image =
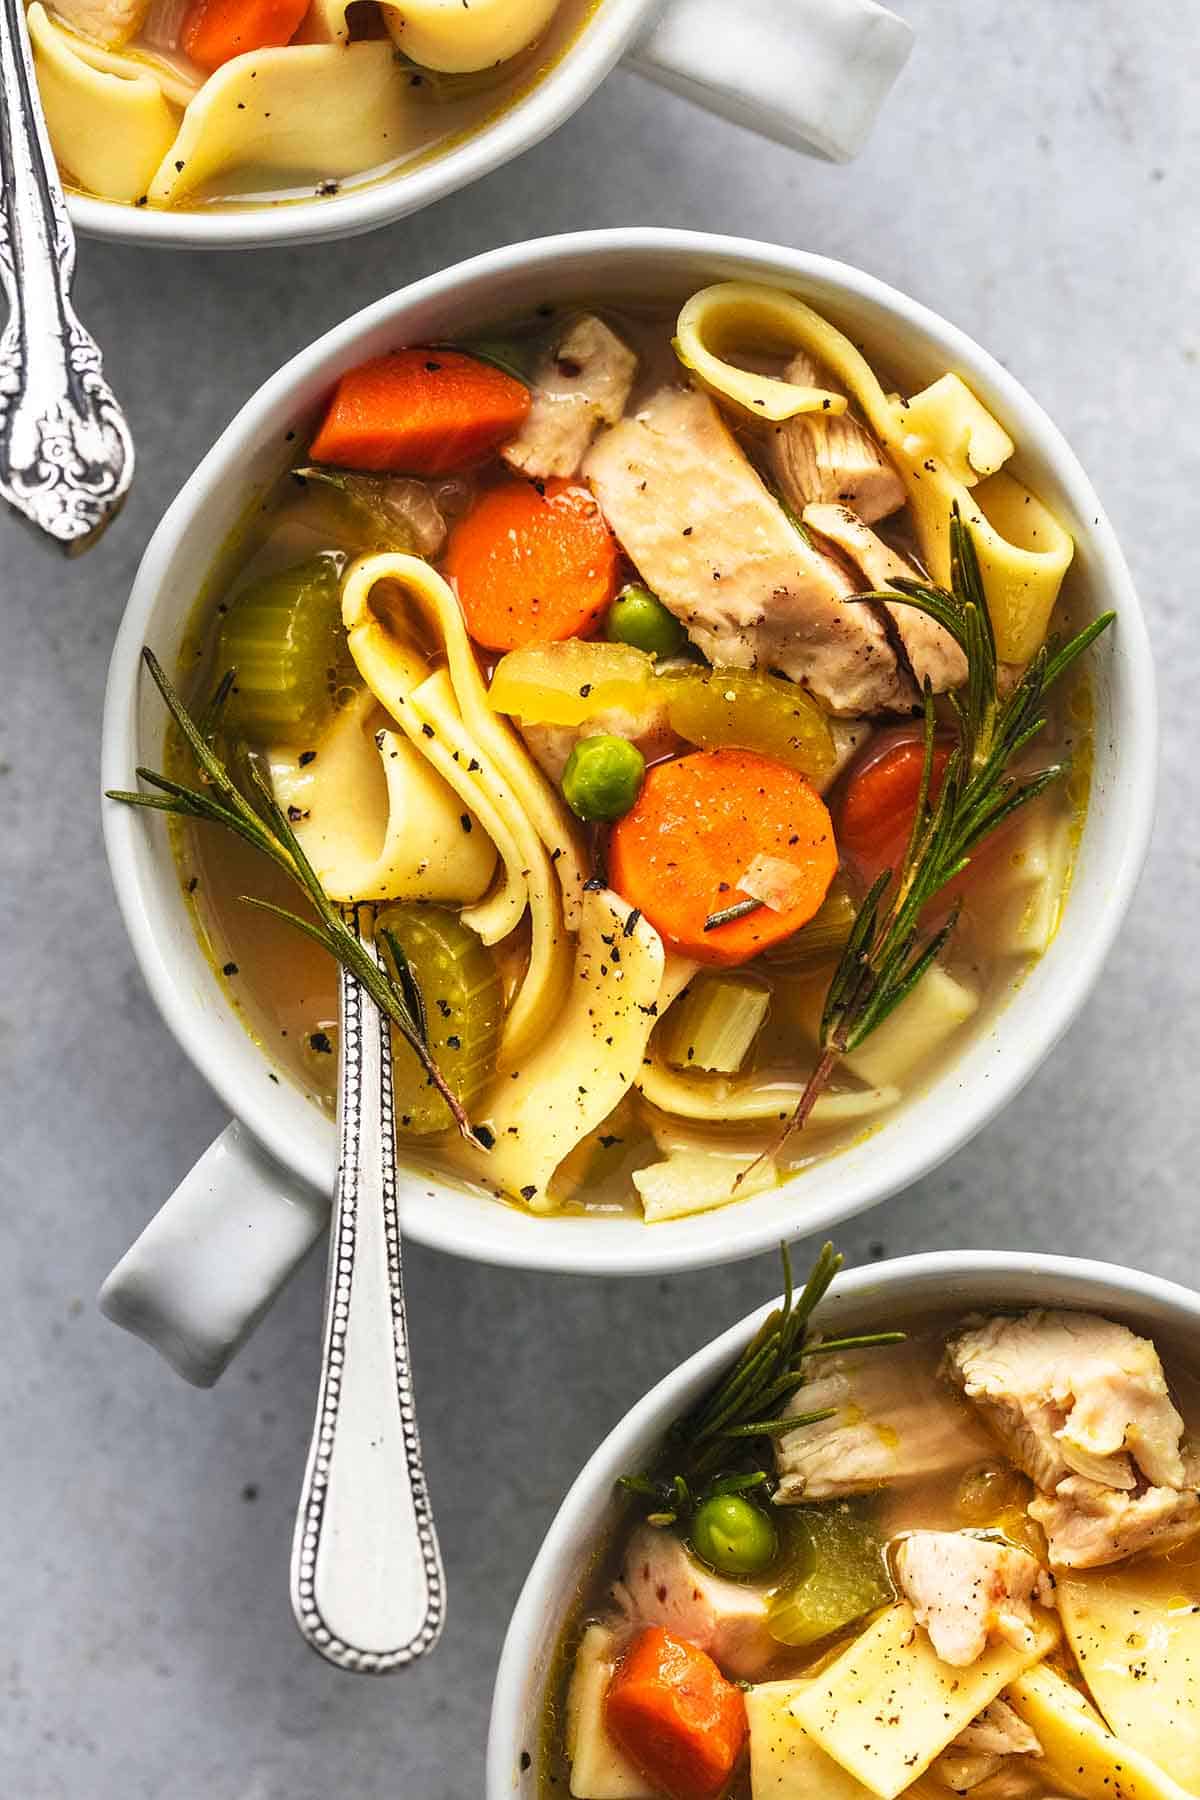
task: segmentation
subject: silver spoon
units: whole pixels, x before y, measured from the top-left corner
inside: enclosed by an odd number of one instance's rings
[[[294,1535],[291,1577],[292,1608],[303,1636],[320,1655],[345,1670],[382,1674],[404,1668],[435,1646],[444,1624],[445,1581],[423,1468],[413,1395],[401,1267],[389,1026],[352,974],[343,968],[340,975],[339,1162],[331,1226],[322,1365],[317,1411]],[[356,908],[346,908],[347,923],[362,936]]]
[[[8,302],[8,320],[0,340],[0,497],[70,555],[93,544],[122,505],[132,477],[134,457],[129,430],[118,403],[104,379],[100,351],[75,314],[69,298],[75,263],[75,243],[37,92],[23,0],[0,0],[0,282]]]

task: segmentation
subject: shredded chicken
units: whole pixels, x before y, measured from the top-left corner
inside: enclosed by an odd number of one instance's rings
[[[637,370],[637,356],[601,319],[588,313],[574,320],[534,375],[532,405],[519,434],[501,452],[511,467],[535,479],[575,476],[599,425],[616,423],[623,413]]]
[[[898,1353],[885,1356],[870,1352],[832,1354],[813,1364],[817,1372],[790,1402],[789,1411],[804,1414],[834,1408],[832,1416],[777,1439],[776,1458],[779,1475],[778,1500],[782,1503],[846,1496],[890,1484],[904,1484],[966,1467],[988,1450],[987,1436],[952,1391],[940,1384],[929,1385],[924,1369],[915,1369],[912,1359]]]
[[[149,11],[149,0],[55,0],[54,10],[65,23],[82,35],[108,48],[117,48],[129,42],[141,28]]]
[[[768,1599],[762,1590],[717,1576],[693,1558],[675,1532],[643,1525],[630,1538],[620,1581],[614,1586],[614,1600],[632,1626],[660,1625],[708,1653],[731,1679],[755,1679],[765,1671],[780,1648],[767,1629]]]
[[[992,1637],[1021,1648],[1028,1648],[1034,1639],[1031,1603],[1035,1593],[1048,1602],[1053,1591],[1035,1556],[1000,1539],[964,1531],[915,1531],[900,1539],[894,1556],[898,1584],[913,1607],[918,1623],[925,1627],[938,1658],[954,1666],[967,1667],[981,1655]]]
[[[1164,1553],[1192,1537],[1200,1527],[1200,1495],[1194,1490],[1151,1485],[1136,1495],[1074,1475],[1059,1483],[1053,1495],[1040,1496],[1030,1503],[1028,1512],[1046,1531],[1051,1563],[1068,1568],[1086,1568],[1103,1566],[1140,1552]]]
[[[1175,1487],[1185,1485],[1181,1443],[1184,1423],[1173,1405],[1155,1345],[1125,1327],[1092,1314],[1037,1310],[1015,1317],[996,1317],[969,1328],[947,1344],[947,1367],[966,1395],[981,1407],[1014,1461],[1044,1490],[1051,1491],[1068,1475],[1077,1474],[1111,1487],[1132,1491],[1141,1481]]]
[[[896,578],[919,578],[919,570],[872,531],[861,517],[844,505],[820,504],[804,508],[803,523],[850,560],[863,577],[864,589],[883,590]],[[968,676],[965,654],[941,624],[915,608],[899,602],[883,605],[919,687],[928,679],[934,693],[947,692],[962,685]]]
[[[954,1792],[965,1793],[997,1775],[1009,1757],[1040,1756],[1044,1753],[1037,1736],[1006,1701],[998,1698],[985,1707],[931,1766],[930,1775]]]
[[[998,1317],[968,1328],[947,1345],[947,1368],[969,1398],[978,1404],[1013,1459],[1044,1492],[1028,1509],[1048,1534],[1051,1562],[1073,1567],[1099,1567],[1144,1549],[1165,1550],[1200,1530],[1200,1481],[1183,1444],[1183,1422],[1172,1402],[1156,1347],[1124,1326],[1091,1314],[1036,1310],[1015,1318]]]
[[[695,390],[667,386],[595,442],[583,465],[608,522],[647,584],[683,623],[690,637],[717,666],[772,669],[804,685],[832,713],[855,716],[888,709],[908,710],[916,703],[916,686],[899,663],[881,621],[870,607],[847,605],[855,587],[836,561],[820,553],[792,526],[729,432],[712,400]]]
[[[849,411],[841,415],[819,412],[797,415],[775,427],[769,441],[768,455],[772,473],[786,501],[798,513],[811,503],[841,503],[851,507],[867,524],[893,513],[905,504],[906,492],[901,479],[867,429]],[[803,351],[795,357],[784,372],[784,378],[793,383],[823,388],[830,392],[845,392],[839,383]]]

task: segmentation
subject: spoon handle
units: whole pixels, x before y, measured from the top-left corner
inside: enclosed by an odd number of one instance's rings
[[[8,319],[0,341],[0,497],[69,554],[88,548],[119,509],[133,475],[133,449],[126,421],[103,376],[100,350],[74,314],[70,299],[76,249],[38,95],[23,0],[0,0],[0,283],[8,303]]]
[[[293,1543],[291,1582],[293,1611],[302,1634],[319,1654],[343,1669],[380,1674],[403,1668],[434,1647],[444,1623],[445,1581],[422,1463],[409,1358],[398,1220],[389,1026],[351,974],[341,973],[341,1026],[339,1108],[340,1161],[334,1197],[319,1398]]]

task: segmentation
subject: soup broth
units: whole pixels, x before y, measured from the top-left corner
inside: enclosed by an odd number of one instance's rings
[[[467,1110],[501,1140],[489,1158],[429,1124],[421,1072],[396,1064],[403,1154],[538,1210],[642,1211],[651,1222],[744,1196],[860,1139],[941,1072],[989,1022],[1054,935],[1086,802],[1090,741],[1086,678],[1070,677],[1046,693],[1044,727],[1007,768],[1018,781],[1051,764],[1070,769],[986,839],[922,912],[923,944],[941,931],[933,965],[880,1028],[830,1066],[802,1131],[786,1131],[819,1056],[824,1002],[872,883],[901,861],[918,800],[923,749],[919,681],[931,684],[931,796],[947,770],[964,659],[942,627],[922,618],[923,635],[855,595],[925,567],[921,520],[853,397],[827,440],[821,403],[765,427],[738,388],[749,378],[773,397],[796,362],[752,313],[721,366],[689,380],[674,348],[678,302],[587,309],[586,303],[501,322],[470,345],[400,353],[347,376],[313,436],[267,495],[210,588],[185,658],[188,697],[198,711],[231,661],[254,658],[236,679],[223,741],[248,743],[334,899],[388,902],[451,933],[500,1006],[476,1049]],[[183,886],[230,999],[280,1071],[329,1111],[337,1079],[336,967],[318,947],[242,896],[293,906],[293,883],[251,849],[206,825],[186,825],[176,839]],[[466,445],[420,439],[421,394],[397,401],[387,384],[438,384],[453,376]],[[304,666],[299,642],[322,608],[331,628]],[[528,1087],[548,1103],[536,1150],[531,1140]],[[190,762],[176,742],[172,774],[185,778]],[[1012,687],[1022,668],[1000,661],[999,681]],[[463,1037],[452,1020],[443,1042],[457,1054]],[[388,771],[398,758],[409,772],[389,790]],[[845,392],[823,364],[810,377]],[[711,494],[693,477],[715,469]]]
[[[402,8],[386,0],[285,0],[272,11],[247,0],[66,0],[54,9],[32,0],[28,20],[51,140],[65,183],[84,193],[155,209],[240,208],[308,201],[400,175],[459,145],[520,103],[569,51],[600,0],[529,0],[456,12],[433,0]]]
[[[639,1492],[620,1502],[552,1660],[535,1790],[541,1800],[568,1793],[580,1800],[705,1800],[800,1800],[813,1795],[905,1794],[928,1800],[969,1792],[980,1800],[1054,1800],[1107,1792],[1194,1793],[1200,1774],[1189,1660],[1200,1637],[1200,1504],[1191,1486],[1200,1394],[1194,1370],[1167,1357],[1165,1375],[1151,1341],[1095,1315],[1036,1310],[1017,1315],[924,1314],[902,1342],[815,1359],[788,1412],[832,1408],[831,1416],[777,1439],[730,1440],[672,1520],[664,1497],[687,1457],[696,1415],[680,1423]],[[724,1537],[707,1528],[712,1488],[732,1470],[759,1476],[731,1504],[757,1519],[763,1553],[757,1570],[744,1568],[748,1522],[726,1519]],[[1129,1414],[1136,1388],[1160,1423],[1161,1487],[1151,1487]],[[705,1725],[663,1696],[685,1679],[709,1699]],[[1107,1415],[1109,1454],[1089,1459],[1081,1446]],[[736,1723],[724,1742],[712,1723],[725,1707]],[[1062,1457],[1090,1468],[1083,1478]]]

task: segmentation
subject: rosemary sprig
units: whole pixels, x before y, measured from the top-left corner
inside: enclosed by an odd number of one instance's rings
[[[765,1467],[730,1468],[762,1454],[754,1445],[832,1416],[833,1409],[788,1414],[784,1408],[807,1380],[807,1358],[839,1350],[873,1347],[903,1342],[904,1333],[894,1331],[808,1342],[808,1327],[812,1315],[842,1265],[843,1257],[826,1242],[801,1292],[795,1293],[788,1247],[781,1245],[784,1279],[784,1303],[770,1314],[732,1368],[707,1397],[669,1428],[661,1469],[621,1478],[620,1485],[631,1493],[653,1501],[649,1522],[665,1526],[687,1517],[702,1498],[771,1484],[772,1476]]]
[[[194,720],[151,650],[145,646],[141,656],[193,756],[207,785],[193,788],[142,766],[135,772],[155,793],[108,790],[107,797],[125,804],[167,812],[182,818],[223,825],[268,857],[306,893],[316,915],[315,922],[256,896],[240,895],[243,903],[280,918],[318,943],[358,979],[376,1006],[391,1020],[415,1053],[424,1072],[445,1101],[462,1137],[481,1148],[489,1147],[477,1133],[429,1051],[423,1002],[413,973],[394,934],[384,933],[397,976],[375,962],[325,891],[260,766],[248,757],[243,768],[247,785],[254,789],[255,805],[249,801],[214,748],[223,706],[232,686],[233,672],[226,673],[199,722]]]
[[[939,622],[964,651],[968,670],[964,688],[950,695],[959,740],[950,754],[936,800],[932,794],[936,719],[929,681],[924,692],[924,760],[918,802],[906,851],[897,870],[884,870],[864,898],[825,997],[817,1063],[775,1149],[803,1125],[842,1057],[859,1046],[911,993],[956,929],[957,907],[937,932],[921,933],[921,917],[926,907],[966,868],[981,841],[1065,774],[1066,765],[1058,762],[1024,777],[1009,773],[1014,759],[1046,726],[1043,701],[1050,688],[1108,627],[1116,615],[1106,612],[1067,643],[1043,645],[1007,698],[999,699],[996,648],[974,543],[955,506],[950,523],[951,591],[900,578],[885,591],[858,596],[859,601],[909,604]]]

